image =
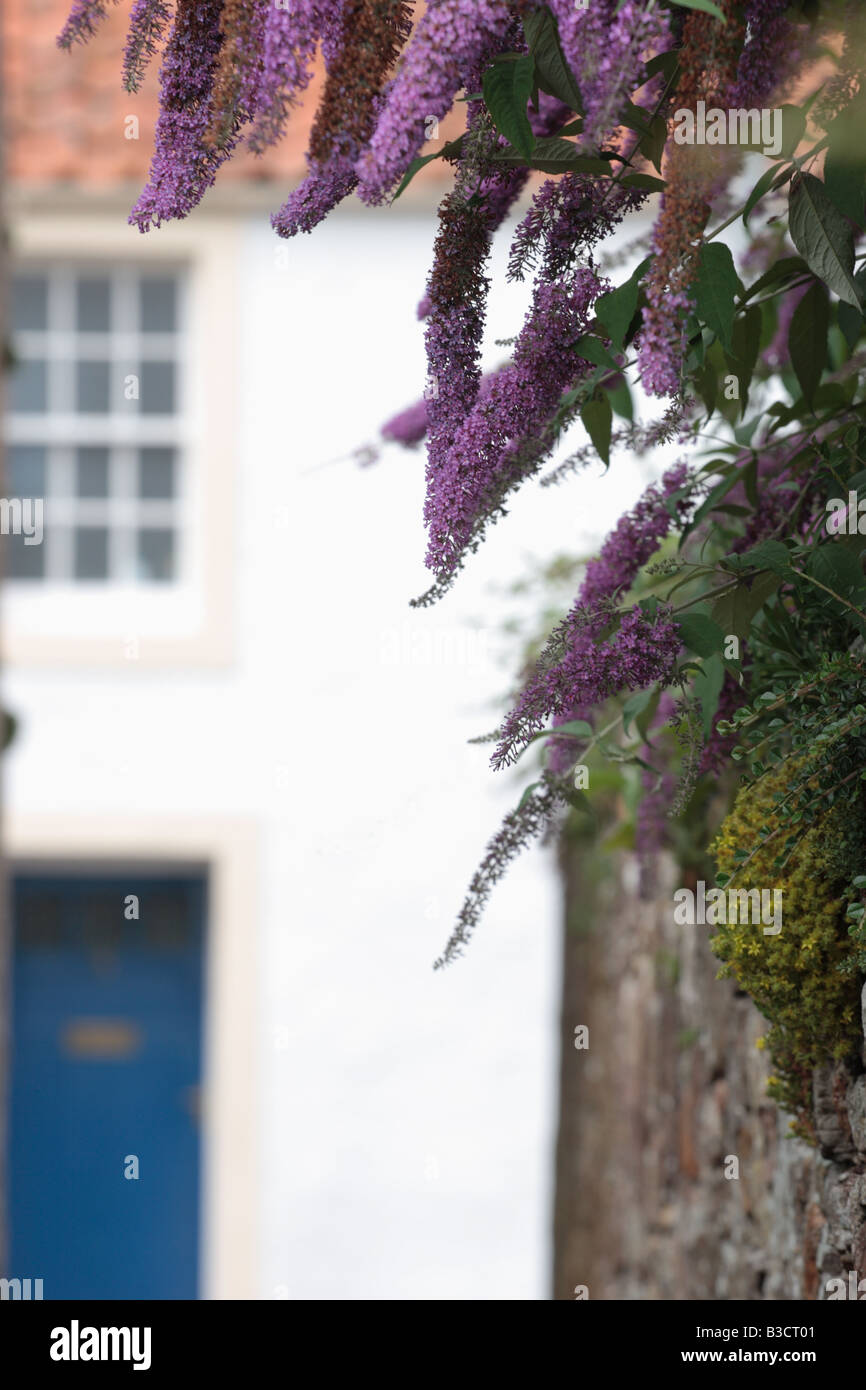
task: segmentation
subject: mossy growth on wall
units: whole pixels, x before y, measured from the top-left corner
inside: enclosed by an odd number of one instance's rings
[[[812,1070],[825,1062],[855,1056],[862,1041],[859,1003],[862,968],[862,946],[846,920],[850,881],[862,865],[866,838],[866,809],[861,795],[857,803],[835,806],[807,830],[781,870],[772,866],[777,850],[772,840],[755,850],[766,827],[774,824],[774,807],[793,774],[790,759],[741,790],[712,847],[720,875],[728,875],[740,889],[782,890],[782,926],[777,935],[764,934],[760,923],[730,922],[720,926],[710,945],[723,964],[719,977],[733,977],[771,1023],[762,1043],[771,1055],[774,1070],[767,1091],[795,1117],[794,1130],[802,1136],[812,1138]]]

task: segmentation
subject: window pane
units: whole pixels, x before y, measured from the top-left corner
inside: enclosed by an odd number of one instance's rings
[[[21,580],[39,580],[44,577],[45,549],[44,543],[26,545],[24,535],[10,534],[2,539],[6,572],[10,579]]]
[[[77,326],[80,331],[108,331],[110,327],[110,310],[111,288],[110,281],[104,277],[87,278],[83,277],[78,279],[76,287],[77,311]]]
[[[45,411],[47,404],[47,363],[39,360],[29,360],[16,363],[10,375],[10,404],[12,412],[37,413]]]
[[[108,531],[106,527],[91,526],[83,526],[75,528],[74,539],[74,573],[77,580],[98,580],[108,578]]]
[[[23,275],[14,277],[12,288],[12,330],[44,330],[47,326],[47,281],[44,276],[30,275]]]
[[[77,410],[81,413],[107,413],[109,409],[109,363],[101,361],[80,361],[76,364]]]
[[[173,279],[144,277],[139,283],[140,319],[142,332],[174,332],[176,328],[176,284]]]
[[[140,407],[143,414],[172,414],[175,408],[175,367],[173,362],[145,361],[140,365]]]
[[[44,497],[46,452],[44,446],[14,445],[9,448],[7,454],[7,480],[10,496],[21,498],[28,497]]]
[[[138,531],[138,577],[145,580],[162,581],[172,580],[174,573],[174,532],[167,528],[147,528]]]
[[[139,497],[149,499],[169,499],[175,497],[175,450],[164,447],[147,447],[139,450],[139,472],[138,493]]]
[[[108,496],[108,484],[109,450],[104,447],[90,446],[76,449],[76,493],[80,498],[103,498]]]

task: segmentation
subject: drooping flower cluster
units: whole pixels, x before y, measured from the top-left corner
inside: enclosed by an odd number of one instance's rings
[[[435,454],[428,469],[428,492],[425,513],[430,535],[428,564],[440,574],[449,574],[458,563],[479,522],[498,506],[523,473],[519,444],[540,430],[555,408],[563,391],[590,367],[576,355],[575,345],[584,330],[593,301],[608,287],[593,270],[581,266],[570,278],[554,284],[540,282],[536,285],[533,302],[515,346],[513,362],[492,377],[489,391],[477,401],[454,435],[453,443],[443,458]],[[448,381],[438,389],[451,390]]]
[[[381,427],[381,434],[384,439],[410,447],[419,443],[426,435],[429,424],[427,399],[422,399],[393,417]]]
[[[554,633],[517,703],[505,721],[492,764],[500,768],[514,761],[531,737],[550,719],[560,723],[584,714],[623,689],[642,689],[657,680],[667,681],[679,648],[675,622],[663,607],[652,615],[635,606],[620,618],[613,617],[617,598],[630,588],[641,567],[650,559],[675,522],[667,501],[682,490],[687,478],[686,464],[677,464],[665,474],[660,484],[650,486],[633,510],[621,519],[605,541],[598,557],[590,562],[572,611]],[[688,505],[686,497],[679,499],[674,511],[684,516]],[[610,638],[604,635],[614,624]]]
[[[410,6],[403,0],[343,0],[339,23],[332,20],[333,28],[322,35],[328,74],[323,97],[312,128],[308,158],[310,173],[271,221],[281,236],[291,236],[300,231],[308,232],[357,187],[356,163],[370,136],[382,106],[381,95],[385,79],[410,31]]]
[[[261,65],[253,125],[248,138],[249,147],[258,154],[282,137],[291,110],[308,86],[312,75],[313,60],[322,29],[322,0],[298,0],[289,7],[270,3],[265,10],[262,38]]]
[[[147,65],[159,49],[170,19],[170,10],[166,0],[134,0],[123,61],[123,84],[127,91],[138,91]]]
[[[448,113],[469,72],[477,71],[485,54],[503,50],[508,32],[514,25],[513,6],[506,0],[434,0],[423,16],[405,52],[403,62],[389,90],[370,142],[358,160],[359,196],[371,205],[387,199],[428,137],[428,130]]]
[[[564,50],[577,77],[585,109],[581,143],[589,150],[605,144],[619,124],[622,107],[639,84],[641,61],[645,54],[661,51],[668,36],[668,16],[663,8],[639,0],[596,0],[584,7],[575,6],[571,0],[553,0],[551,7],[557,18]]]
[[[164,55],[160,75],[160,111],[155,134],[155,148],[149,179],[129,218],[143,231],[172,218],[183,217],[196,205],[215,178],[219,167],[236,143],[237,129],[225,134],[221,146],[208,141],[213,119],[211,100],[222,37],[220,28],[221,0],[178,0],[174,24]]]
[[[509,279],[522,279],[530,267],[538,266],[541,278],[553,281],[570,266],[578,254],[585,254],[607,237],[629,212],[634,211],[646,201],[647,193],[610,180],[566,173],[560,179],[547,181],[535,195],[531,206],[515,233],[511,245],[509,263]]]
[[[94,35],[99,25],[106,17],[108,10],[108,0],[74,0],[70,13],[58,38],[58,45],[69,50],[75,42],[85,42]]]
[[[697,270],[697,243],[708,221],[712,186],[722,184],[731,161],[728,154],[720,159],[718,147],[708,151],[694,146],[670,142],[663,170],[667,182],[652,237],[653,260],[646,284],[647,301],[640,338],[639,361],[644,388],[652,395],[673,395],[680,391],[687,315],[692,305],[691,286]],[[728,107],[742,47],[743,26],[734,0],[721,0],[726,22],[722,31],[711,15],[701,12],[689,13],[683,28],[683,44],[680,54],[681,75],[676,94],[677,109],[695,111],[700,100],[710,106]]]
[[[792,34],[788,0],[749,0],[745,7],[746,40],[740,56],[736,79],[731,94],[731,106],[747,108],[762,108],[770,95],[796,67],[800,58],[799,46]]]

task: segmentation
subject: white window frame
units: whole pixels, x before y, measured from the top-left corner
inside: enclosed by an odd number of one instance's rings
[[[179,571],[175,582],[27,581],[5,585],[1,659],[20,667],[124,665],[131,661],[143,666],[225,666],[234,660],[236,513],[235,478],[238,396],[238,311],[236,283],[240,267],[241,224],[235,217],[200,215],[195,224],[171,224],[143,239],[141,233],[126,224],[127,208],[115,199],[82,207],[81,196],[55,194],[9,209],[13,264],[23,273],[52,263],[102,273],[106,266],[144,270],[157,275],[182,269],[186,278],[183,355],[185,360],[176,404],[180,413],[182,501]],[[163,443],[159,424],[170,418],[136,414],[118,418],[118,443]],[[57,416],[52,427],[70,448],[76,441],[71,424],[93,442],[92,423],[106,416]],[[35,434],[50,417],[33,416],[31,439],[19,413],[11,439],[36,443]]]
[[[29,261],[13,264],[13,274],[44,276],[48,294],[47,330],[13,330],[13,347],[23,357],[44,356],[48,367],[48,409],[42,412],[7,413],[4,432],[7,444],[46,446],[45,531],[50,534],[44,576],[34,580],[7,576],[8,584],[105,585],[153,583],[175,587],[189,583],[187,557],[190,520],[184,484],[189,427],[185,409],[188,280],[183,264],[158,266],[157,274],[174,279],[177,287],[177,322],[173,332],[140,332],[136,324],[137,285],[155,268],[127,261],[98,267],[83,261]],[[126,409],[119,406],[122,381],[144,360],[172,361],[175,367],[175,409],[168,415],[145,415],[131,401]],[[135,538],[138,527],[148,524],[168,527],[175,532],[175,573],[169,581],[148,581],[135,575]],[[136,455],[139,447],[167,445],[176,451],[178,489],[173,499],[139,499],[136,490]],[[79,331],[75,321],[76,279],[91,274],[111,281],[114,324],[108,332]],[[107,413],[77,412],[72,398],[74,367],[84,360],[108,361],[115,404]],[[90,581],[77,578],[73,572],[73,530],[78,524],[108,527],[109,559],[107,579]],[[74,491],[74,451],[81,446],[107,447],[110,452],[110,481],[121,486],[112,488],[108,499],[79,498]]]

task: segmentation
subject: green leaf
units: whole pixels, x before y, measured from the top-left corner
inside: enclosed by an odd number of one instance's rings
[[[743,584],[715,600],[712,610],[713,619],[726,635],[732,635],[744,640],[748,638],[752,623],[758,612],[777,590],[781,582],[779,576],[771,573],[757,576],[750,585]]]
[[[532,157],[535,139],[527,114],[528,103],[533,89],[535,60],[531,54],[523,54],[513,61],[494,64],[483,73],[482,84],[485,103],[497,129],[526,160]]]
[[[667,186],[666,181],[644,173],[635,173],[626,175],[619,182],[624,186],[652,192],[657,191],[663,191]]]
[[[581,411],[581,420],[597,452],[605,465],[609,464],[610,447],[612,424],[612,411],[610,401],[606,394],[602,393],[596,395],[585,403]]]
[[[635,270],[630,278],[621,285],[601,296],[595,303],[595,316],[607,331],[616,348],[623,349],[626,334],[636,311],[640,289],[640,280],[649,263],[647,258]]]
[[[462,138],[446,143],[442,149],[431,154],[415,158],[408,167],[401,182],[394,195],[394,200],[398,198],[412,180],[419,170],[434,160],[441,158],[454,158],[459,154],[462,146]]]
[[[734,265],[730,249],[722,242],[708,242],[702,246],[694,289],[696,309],[699,316],[717,335],[725,349],[730,350],[732,346],[732,331],[735,309],[734,298],[742,289]]]
[[[511,167],[528,167],[549,173],[580,172],[610,175],[610,161],[599,157],[578,155],[576,143],[560,137],[550,137],[536,140],[531,159],[527,159],[515,149],[500,151],[494,154],[494,162]]]
[[[764,171],[754,186],[746,201],[742,215],[743,224],[748,226],[748,217],[755,206],[768,191],[778,171],[776,166],[772,166]]]
[[[662,163],[667,135],[667,123],[659,113],[651,117],[649,132],[642,135],[638,143],[638,147],[643,155],[651,162],[661,175]]]
[[[594,733],[591,725],[586,720],[573,720],[557,726],[540,730],[536,732],[526,740],[523,751],[533,743],[539,740],[552,738],[556,736],[572,736],[584,741],[593,737]]]
[[[583,115],[582,98],[575,78],[567,62],[562,48],[556,18],[546,6],[523,16],[523,26],[529,50],[535,61],[536,79],[539,85],[550,94],[560,99],[570,109]]]
[[[672,49],[653,57],[645,66],[645,72],[648,79],[661,72],[667,82],[671,82],[677,73],[680,61],[680,49]]]
[[[582,740],[592,738],[594,733],[591,725],[586,720],[572,720],[550,729],[544,730],[534,735],[532,739],[563,735],[575,737]]]
[[[702,672],[693,678],[693,689],[701,704],[704,736],[708,738],[711,734],[714,717],[718,708],[719,699],[724,682],[725,674],[724,664],[720,655],[716,653],[706,660]]]
[[[714,510],[717,506],[732,489],[743,480],[741,471],[732,471],[728,476],[715,486],[695,513],[690,524],[690,528],[699,523],[710,511]]]
[[[835,154],[832,148],[828,153],[824,168],[824,186],[827,194],[837,209],[862,228],[864,224],[864,205],[866,205],[866,171],[862,163],[853,164]]]
[[[613,410],[616,414],[627,421],[632,422],[634,417],[632,400],[629,385],[624,375],[618,386],[607,392]]]
[[[690,612],[677,619],[680,639],[687,648],[702,657],[708,657],[721,650],[724,644],[724,633],[710,617],[700,612]]]
[[[854,255],[853,232],[851,225],[833,204],[820,181],[811,174],[799,173],[792,182],[789,200],[789,226],[791,238],[813,272],[820,278],[844,301],[861,308],[861,292],[854,279]]]
[[[845,302],[840,301],[837,307],[837,319],[838,325],[845,339],[849,352],[853,351],[863,331],[864,320],[861,312]]]
[[[806,262],[799,255],[781,258],[751,286],[744,293],[741,298],[742,302],[746,302],[765,289],[781,280],[790,279],[805,273],[808,269]]]
[[[646,710],[654,697],[658,703],[658,691],[655,687],[644,691],[640,691],[630,697],[624,704],[622,714],[624,735],[628,736],[631,723],[642,713]]]
[[[718,373],[715,365],[711,360],[706,359],[703,366],[693,374],[693,381],[698,393],[706,408],[708,418],[712,415],[715,409],[718,393]]]
[[[821,281],[816,281],[798,302],[791,320],[788,336],[788,348],[794,370],[805,399],[811,407],[826,362],[827,352],[827,336],[830,316],[829,297],[826,287]]]
[[[810,555],[807,570],[812,576],[844,598],[855,599],[866,591],[866,579],[863,574],[858,553],[860,546],[852,548],[841,543],[831,542],[816,547]]]
[[[673,0],[680,7],[707,13],[721,20],[722,24],[726,24],[726,20],[724,14],[719,7],[710,0]]]
[[[744,416],[748,400],[750,387],[759,352],[762,321],[761,307],[757,305],[751,305],[736,317],[732,332],[732,352],[724,354],[731,373],[737,376],[739,384],[740,419]]]
[[[542,785],[539,780],[528,785],[524,790],[517,807],[518,810],[522,809],[530,798],[532,794],[538,787]]]
[[[572,787],[566,780],[560,787],[562,795],[570,806],[588,815],[591,819],[595,820],[595,813],[590,800],[584,791]]]
[[[780,109],[782,117],[782,138],[780,155],[782,159],[787,160],[792,158],[803,137],[806,127],[806,113],[801,107],[791,104],[783,104]]]
[[[740,556],[735,557],[745,566],[749,566],[759,569],[767,569],[782,577],[787,577],[791,571],[791,555],[787,548],[782,542],[774,540],[765,540],[758,543]],[[733,557],[725,557],[729,560]]]
[[[638,714],[634,724],[645,742],[649,742],[650,726],[656,715],[660,701],[662,690],[660,685],[656,685],[647,704]]]
[[[642,134],[649,134],[650,129],[651,113],[644,108],[636,105],[628,100],[618,113],[616,123]]]
[[[583,335],[575,345],[575,350],[579,356],[597,366],[609,367],[618,373],[623,370],[600,340],[590,335]]]

